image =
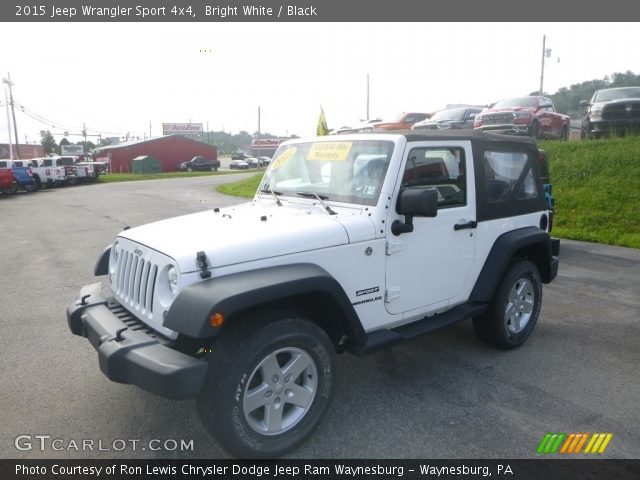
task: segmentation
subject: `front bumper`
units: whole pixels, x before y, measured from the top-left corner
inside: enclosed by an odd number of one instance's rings
[[[560,245],[560,239],[556,238],[551,238],[551,250],[552,255],[550,265],[550,277],[549,282],[553,281],[556,277],[558,272],[559,261]]]
[[[594,135],[604,134],[610,132],[614,133],[627,131],[636,132],[640,132],[640,118],[620,119],[611,119],[593,118],[589,123],[589,134]]]
[[[475,130],[490,131],[496,133],[510,134],[517,135],[528,135],[530,130],[530,126],[522,124],[513,124],[510,123],[506,124],[484,125],[478,127],[474,127]]]
[[[205,361],[200,360],[171,348],[171,341],[161,336],[146,326],[112,299],[103,298],[100,294],[100,283],[82,287],[79,298],[67,308],[67,319],[70,330],[76,335],[86,337],[98,353],[100,369],[110,380],[121,383],[132,384],[157,395],[172,399],[191,399],[199,393],[203,385],[208,365]]]

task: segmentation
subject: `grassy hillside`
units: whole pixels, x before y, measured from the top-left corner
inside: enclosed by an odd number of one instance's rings
[[[564,238],[640,248],[640,136],[586,141],[572,141],[568,142],[548,141],[540,142],[540,146],[549,153],[551,179],[556,206],[553,235]],[[243,181],[223,185],[218,189],[223,193],[241,196],[252,197],[262,177],[260,173]]]
[[[540,142],[539,146],[548,152],[550,161],[550,172],[554,196],[556,200],[556,214],[553,234],[559,237],[617,245],[640,248],[640,137],[636,136],[629,137],[586,141],[559,142],[555,141]]]

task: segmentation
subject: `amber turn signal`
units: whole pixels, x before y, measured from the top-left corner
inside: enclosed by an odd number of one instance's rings
[[[224,317],[221,313],[217,312],[214,312],[209,318],[209,323],[214,327],[216,328],[221,327],[224,321]]]

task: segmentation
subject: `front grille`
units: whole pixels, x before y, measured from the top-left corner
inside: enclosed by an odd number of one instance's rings
[[[108,309],[126,325],[131,331],[141,331],[153,338],[164,344],[171,344],[171,340],[159,334],[135,316],[125,308],[114,300],[110,299],[107,304]]]
[[[489,125],[509,123],[513,122],[514,117],[513,113],[492,113],[488,114],[482,114],[482,123]]]
[[[606,120],[640,119],[640,102],[626,102],[622,103],[618,103],[604,106],[602,113],[602,118]]]
[[[150,319],[153,313],[153,299],[158,271],[158,266],[149,261],[147,261],[135,252],[131,252],[123,249],[120,254],[116,266],[114,283],[112,285],[112,290],[119,300],[123,302],[126,306],[139,312],[143,315],[147,315]]]

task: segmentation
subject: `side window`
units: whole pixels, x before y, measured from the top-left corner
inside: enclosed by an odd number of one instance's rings
[[[485,151],[484,159],[486,199],[488,203],[496,203],[505,202],[513,197],[512,194],[517,187],[515,198],[519,200],[536,198],[538,194],[535,180],[534,179],[527,153],[521,152],[505,152]]]
[[[467,193],[465,175],[465,163],[464,152],[461,148],[453,147],[449,148],[443,147],[436,148],[414,148],[409,153],[403,176],[401,188],[433,188],[438,191],[438,207],[453,207],[465,205]]]
[[[8,162],[2,161],[0,161],[0,168],[8,168]]]

